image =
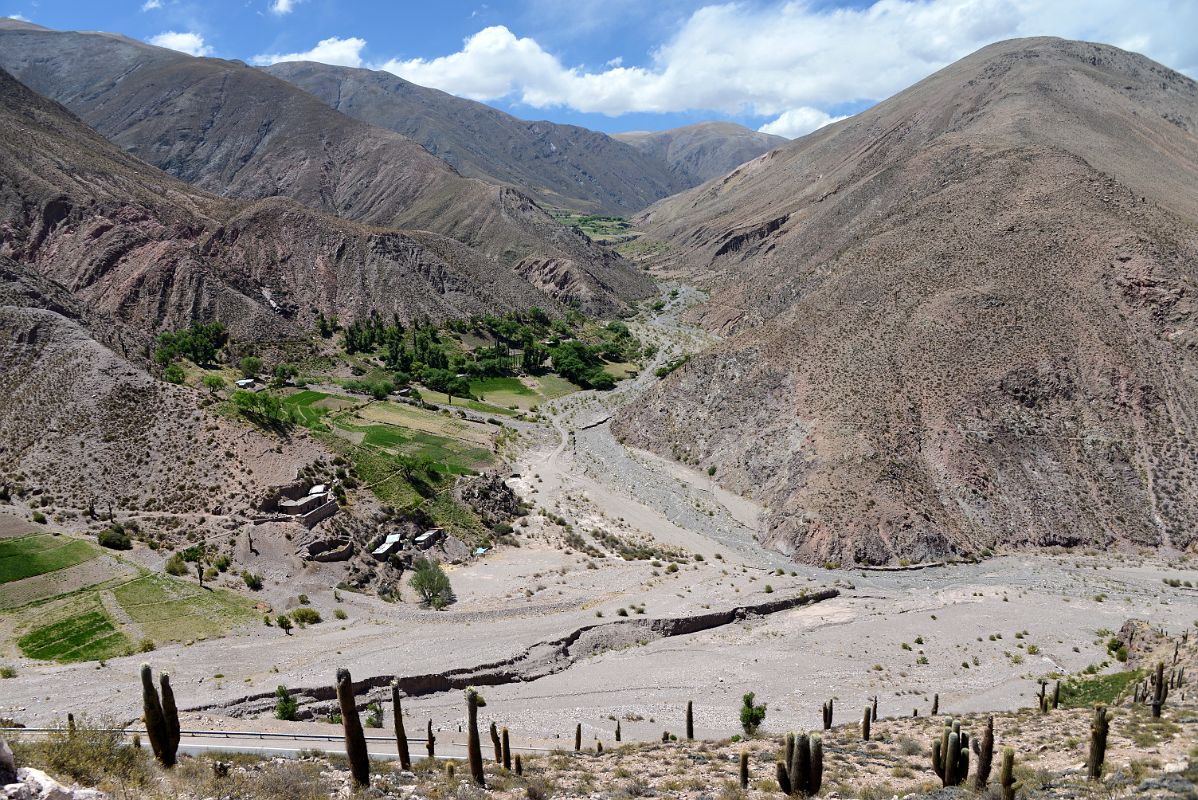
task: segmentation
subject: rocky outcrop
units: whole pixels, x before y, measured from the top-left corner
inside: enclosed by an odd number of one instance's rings
[[[30,768],[22,768],[17,771],[16,780],[5,785],[0,779],[0,796],[6,800],[107,800],[108,795],[96,789],[66,786],[56,781],[44,772]]]

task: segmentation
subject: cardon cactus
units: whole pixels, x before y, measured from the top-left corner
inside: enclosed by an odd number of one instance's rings
[[[370,764],[362,725],[356,705],[351,676],[347,669],[338,669],[336,675],[336,690],[342,721],[346,750],[354,783],[361,787],[369,786]]]
[[[784,755],[786,759],[778,762],[778,782],[784,793],[805,796],[814,796],[818,793],[822,784],[823,768],[823,757],[822,738],[817,734],[788,734],[785,741]],[[742,753],[742,773],[743,785],[747,785],[748,753]]]
[[[1153,697],[1151,707],[1151,714],[1153,718],[1160,718],[1162,709],[1167,698],[1167,688],[1165,683],[1163,674],[1164,666],[1163,662],[1158,662],[1155,674],[1155,684]]]
[[[861,732],[863,741],[869,742],[871,738],[871,726],[872,716],[870,706],[865,706],[861,727]]]
[[[521,776],[523,773],[523,763],[522,758],[520,754],[516,754],[514,757],[514,771],[517,776]]]
[[[493,720],[489,727],[489,734],[493,745],[494,759],[497,764],[502,761],[502,747],[497,725]]]
[[[164,719],[167,727],[169,738],[169,744],[172,752],[176,753],[180,742],[181,732],[177,708],[174,695],[170,683],[169,673],[161,672],[160,679],[161,699]]]
[[[1001,796],[1002,800],[1014,800],[1015,794],[1019,790],[1019,785],[1015,782],[1013,774],[1014,764],[1014,750],[1009,747],[1004,749],[1000,773],[1000,778]]]
[[[576,723],[575,738],[574,748],[575,752],[580,752],[582,743],[582,730],[581,723]]]
[[[502,748],[502,762],[505,769],[511,771],[511,753],[509,732],[507,727],[503,727],[501,732]]]
[[[431,718],[427,721],[426,738],[426,749],[427,759],[431,761],[435,758],[435,748],[436,738],[433,731]]]
[[[614,734],[615,741],[618,743],[622,741],[621,723],[618,719]]]
[[[486,788],[481,751],[481,746],[478,728],[477,709],[486,705],[486,701],[475,688],[470,687],[465,690],[468,716],[468,759],[472,779],[478,787]]]
[[[747,789],[749,781],[749,751],[742,750],[739,755],[739,784],[741,789]]]
[[[936,716],[939,712],[939,696],[937,692],[933,697],[933,701],[931,709],[931,716]]]
[[[686,717],[685,721],[686,737],[688,741],[694,739],[693,712],[693,701],[688,701],[686,709]]]
[[[945,787],[957,786],[963,783],[968,775],[969,763],[969,736],[960,730],[959,721],[950,720],[943,730],[940,738],[933,741],[932,750],[933,768]]]
[[[830,699],[822,705],[822,713],[823,729],[826,731],[831,729],[833,722],[833,700]]]
[[[1096,781],[1101,780],[1109,729],[1109,718],[1105,707],[1097,706],[1095,710],[1095,716],[1091,726],[1091,733],[1090,744],[1087,762],[1087,775],[1089,780]]]
[[[411,771],[411,761],[407,738],[402,714],[401,697],[398,681],[392,681],[391,688],[393,707],[393,719],[399,760],[402,770]]]
[[[974,739],[972,744],[974,752],[977,757],[977,769],[975,775],[974,786],[976,791],[981,792],[985,790],[991,772],[994,746],[994,723],[992,715],[988,720],[980,745],[977,739]]]
[[[143,693],[143,715],[148,737],[155,757],[165,767],[172,767],[176,762],[177,744],[172,747],[172,741],[177,742],[171,735],[172,726],[167,722],[158,690],[154,686],[151,667],[148,663],[142,663],[140,671]],[[176,719],[174,725],[176,730],[178,724]]]

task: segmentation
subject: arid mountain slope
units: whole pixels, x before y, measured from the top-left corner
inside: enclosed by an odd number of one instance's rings
[[[57,32],[13,21],[0,21],[0,65],[36,91],[64,105],[103,135],[133,155],[197,187],[241,200],[287,196],[313,209],[370,225],[429,230],[458,240],[505,269],[516,268],[556,291],[561,300],[589,303],[592,310],[610,312],[621,308],[622,298],[642,296],[652,288],[644,276],[623,260],[558,224],[519,191],[465,178],[410,139],[340,114],[294,86],[241,63],[192,57],[110,34]]]
[[[0,71],[0,254],[58,284],[91,309],[125,321],[144,333],[184,325],[196,317],[221,319],[241,338],[280,338],[310,329],[317,311],[347,319],[362,318],[373,308],[411,318],[421,313],[440,318],[540,304],[552,308],[555,304],[521,277],[449,238],[429,233],[374,229],[318,214],[287,199],[274,199],[248,205],[209,195],[123,153],[62,109]]]
[[[267,67],[266,71],[308,92],[347,116],[402,134],[446,161],[464,175],[520,187],[545,205],[591,212],[627,214],[700,182],[669,170],[663,160],[647,155],[604,134],[575,126],[519,119],[486,105],[413,84],[387,72],[333,66],[310,62],[286,62]]]
[[[652,132],[632,132],[613,134],[614,138],[666,163],[673,173],[690,185],[723,176],[738,166],[771,150],[789,144],[789,139],[758,132],[730,122],[704,122],[668,130]]]
[[[850,120],[831,126],[647,211],[642,223],[671,246],[667,266],[713,292],[699,318],[731,338],[679,370],[615,424],[624,440],[701,465],[714,465],[722,483],[768,503],[768,541],[803,560],[849,564],[931,560],[1015,546],[1082,545],[1194,548],[1198,521],[1198,417],[1196,284],[1198,272],[1198,84],[1147,59],[1109,46],[1032,38],[992,45]]]

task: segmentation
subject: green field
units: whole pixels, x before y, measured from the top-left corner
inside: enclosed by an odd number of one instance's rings
[[[554,374],[546,374],[536,378],[540,394],[547,400],[552,400],[581,390],[580,387],[567,379]]]
[[[157,641],[187,641],[218,636],[230,628],[256,616],[253,603],[249,600],[226,590],[217,588],[200,588],[198,584],[161,575],[147,575],[113,589],[113,594],[122,608],[145,635]]]
[[[355,401],[347,397],[308,390],[302,390],[283,398],[283,404],[292,411],[299,424],[309,428],[318,428],[325,425],[323,418],[342,407],[353,405]]]
[[[115,626],[104,610],[96,593],[89,594],[59,610],[55,617],[34,628],[16,641],[24,655],[31,658],[64,662],[85,661],[115,657],[123,654],[132,647],[129,638]]]
[[[11,582],[71,567],[97,557],[101,554],[97,546],[85,541],[46,534],[41,534],[12,539],[0,540],[0,584]]]
[[[422,386],[419,390],[421,397],[430,403],[467,408],[485,414],[508,416],[514,416],[519,412],[493,404],[455,397],[454,397],[451,404],[449,397],[445,394]]]
[[[513,377],[492,377],[474,380],[470,382],[470,392],[485,402],[506,408],[515,406],[523,410],[527,410],[537,405],[542,399],[538,393],[523,383],[520,379]]]
[[[362,445],[420,458],[427,458],[447,472],[458,474],[467,474],[487,465],[494,461],[489,450],[454,439],[391,425],[378,425],[360,426],[343,423],[338,426],[345,430],[363,433]]]

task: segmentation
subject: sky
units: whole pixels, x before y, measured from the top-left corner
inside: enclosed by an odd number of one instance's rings
[[[658,130],[710,119],[725,119],[791,139],[872,105],[988,43],[1014,37],[1048,35],[1105,42],[1141,53],[1198,79],[1198,0],[743,0],[723,3],[695,0],[311,0],[0,0],[0,13],[58,29],[111,31],[192,54],[263,64],[300,59],[389,71],[413,82],[490,104],[520,117],[581,125],[603,131]]]

